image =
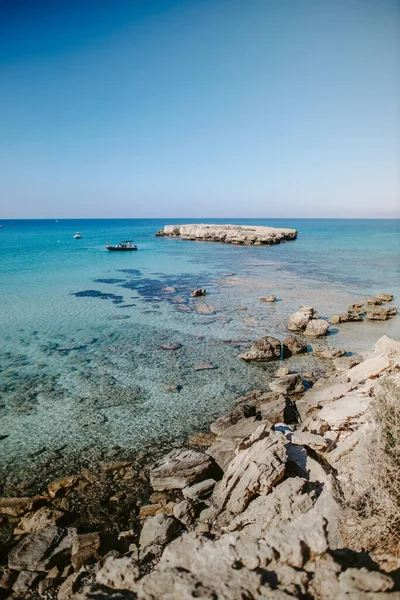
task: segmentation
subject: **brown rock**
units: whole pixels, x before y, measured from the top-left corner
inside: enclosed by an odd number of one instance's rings
[[[309,307],[301,306],[298,310],[289,317],[288,324],[288,329],[295,331],[304,331],[308,323],[313,317],[315,314],[315,308]]]
[[[191,297],[199,297],[206,296],[206,290],[203,288],[198,288],[191,293]]]
[[[55,498],[64,495],[73,489],[82,479],[78,476],[69,476],[51,483],[48,487],[48,493],[51,498]]]
[[[150,481],[152,486],[155,491],[161,491],[171,489],[181,489],[195,482],[206,478],[212,469],[213,465],[209,455],[191,449],[181,448],[172,451],[153,465],[150,471]]]
[[[48,526],[54,526],[64,517],[65,513],[59,510],[51,508],[47,506],[43,506],[36,511],[25,514],[20,521],[14,531],[14,535],[18,535],[36,532]]]
[[[281,352],[281,343],[278,339],[268,336],[254,341],[249,351],[245,353],[240,355],[240,358],[247,361],[266,361],[279,360]]]
[[[42,504],[46,501],[45,497],[37,496],[35,497],[27,497],[13,498],[15,497],[7,498],[9,497],[0,498],[0,514],[12,516],[18,516],[33,510],[34,508]]]
[[[95,532],[93,533],[81,534],[76,536],[72,547],[71,562],[76,573],[84,565],[97,561],[100,557],[101,537],[100,533]]]
[[[308,322],[305,330],[303,335],[315,337],[319,337],[327,335],[329,328],[329,323],[322,319],[313,319]]]
[[[281,394],[287,394],[289,395],[301,393],[304,391],[304,386],[300,374],[292,374],[284,377],[275,379],[269,383],[269,387],[272,391],[277,392]]]
[[[296,355],[307,352],[307,343],[303,342],[294,336],[290,335],[283,340],[283,356],[286,357],[293,355]]]

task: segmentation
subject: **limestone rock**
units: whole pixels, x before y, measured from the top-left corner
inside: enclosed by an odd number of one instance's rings
[[[304,386],[300,374],[291,374],[284,377],[278,378],[274,380],[269,383],[269,387],[272,391],[277,392],[281,394],[289,394],[287,395],[302,393],[304,390]]]
[[[313,317],[315,313],[315,309],[311,307],[300,306],[298,310],[289,317],[288,322],[288,329],[294,331],[304,331],[308,323]]]
[[[221,242],[234,244],[253,245],[269,245],[296,239],[298,231],[291,229],[286,229],[261,226],[241,225],[189,224],[183,225],[168,225],[164,227],[164,235],[167,236],[179,237],[184,240],[191,240]]]
[[[0,567],[0,590],[5,590],[10,591],[18,575],[18,573],[9,569],[5,567]]]
[[[175,518],[183,524],[187,529],[191,529],[195,522],[196,516],[196,511],[194,501],[186,499],[174,505],[173,513]]]
[[[353,303],[353,304],[349,306],[347,312],[350,313],[354,313],[360,315],[361,315],[365,314],[366,310],[364,304],[362,303]]]
[[[75,531],[57,527],[47,527],[47,528],[37,532],[29,534],[19,541],[17,545],[12,548],[8,555],[8,564],[9,568],[19,571],[48,571],[55,565],[64,563],[71,552]]]
[[[269,296],[261,298],[260,299],[261,302],[272,303],[276,302],[276,296],[274,295],[269,295]]]
[[[46,500],[42,497],[38,496],[39,497],[4,497],[0,498],[0,514],[12,516],[19,516],[23,514],[33,510],[36,506],[40,506]]]
[[[329,328],[329,323],[322,319],[313,319],[308,322],[305,330],[303,335],[315,337],[319,337],[327,335]]]
[[[382,304],[382,301],[379,299],[375,297],[367,297],[366,300],[367,305],[373,306],[377,306]]]
[[[73,489],[82,479],[78,476],[68,476],[62,479],[52,482],[48,487],[48,493],[51,498],[55,498],[64,495]]]
[[[55,526],[63,518],[65,513],[59,510],[51,508],[47,506],[43,506],[36,511],[27,513],[26,513],[19,522],[14,531],[14,535],[18,535],[36,532],[48,526]]]
[[[243,403],[236,407],[228,413],[220,418],[209,426],[212,433],[218,435],[222,433],[233,425],[235,425],[242,420],[255,416],[256,412],[255,406],[247,403]]]
[[[110,556],[106,560],[103,566],[96,574],[96,582],[101,585],[114,589],[127,590],[133,591],[136,582],[140,577],[140,571],[137,562],[131,557],[126,556],[120,557],[114,557]]]
[[[268,401],[261,402],[258,407],[259,412],[263,421],[267,421],[274,425],[278,423],[289,422],[294,421],[291,409],[290,402],[283,394],[277,394],[275,398]]]
[[[292,442],[293,444],[305,446],[317,452],[323,452],[327,449],[329,444],[328,440],[323,437],[319,435],[313,434],[309,432],[294,431],[292,435]]]
[[[244,510],[252,498],[256,495],[266,495],[283,476],[287,457],[284,442],[265,425],[260,425],[254,433],[240,443],[236,451],[236,455],[229,465],[221,481],[214,489],[213,500],[220,508],[229,510],[232,514],[237,514]]]
[[[40,578],[40,573],[24,570],[18,574],[18,575],[12,587],[13,592],[17,597],[23,596],[27,593],[31,591]]]
[[[266,336],[268,337],[261,338],[253,342],[249,351],[245,353],[240,355],[240,358],[247,361],[264,361],[279,360],[281,352],[281,342],[277,339],[270,336]]]
[[[155,544],[163,546],[169,542],[177,536],[181,529],[181,525],[177,519],[161,514],[157,514],[156,516],[150,517],[145,521],[140,536],[139,545],[142,550]]]
[[[216,483],[215,479],[207,479],[182,489],[182,493],[185,498],[193,500],[203,499],[210,496]]]
[[[290,374],[290,369],[286,367],[280,367],[275,373],[275,377],[280,378],[280,377],[284,377]]]
[[[382,293],[380,293],[376,294],[376,298],[382,302],[389,302],[393,300],[393,294],[380,292]]]
[[[307,343],[303,342],[296,337],[289,334],[283,341],[283,356],[286,357],[303,353],[307,353]]]
[[[334,359],[339,358],[345,355],[346,351],[342,348],[326,347],[318,347],[313,349],[314,355],[321,358],[330,359]]]
[[[207,454],[190,449],[180,448],[172,451],[153,465],[150,471],[150,481],[152,486],[155,491],[161,491],[171,489],[181,489],[189,485],[207,477],[212,470],[213,465],[210,456]]]
[[[101,534],[97,532],[91,532],[93,533],[80,534],[75,537],[72,548],[71,561],[75,571],[79,571],[82,566],[94,562],[99,559],[101,555],[100,551],[101,545]]]
[[[363,317],[360,315],[365,313],[365,311],[362,313],[355,311],[353,312],[341,313],[333,316],[330,320],[331,325],[332,324],[336,324],[348,322],[358,322],[363,321]]]

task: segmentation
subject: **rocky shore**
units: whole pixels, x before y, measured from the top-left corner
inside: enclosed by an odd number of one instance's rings
[[[316,344],[312,351],[329,365],[330,377],[316,381],[312,373],[291,372],[285,365],[285,358],[310,351],[307,339],[327,336],[329,325],[312,307],[302,307],[287,320],[290,333],[282,342],[270,336],[257,340],[238,360],[275,362],[279,367],[267,389],[257,389],[237,399],[235,408],[211,424],[209,433],[197,434],[186,447],[175,448],[154,463],[141,465],[125,462],[103,465],[99,472],[85,471],[54,482],[38,497],[0,498],[0,598],[114,599],[165,600],[200,598],[209,600],[276,599],[367,600],[400,598],[400,545],[382,543],[374,532],[385,527],[380,514],[366,519],[361,504],[365,488],[371,485],[373,467],[368,461],[373,409],[394,389],[400,390],[400,343],[383,335],[368,354],[358,358],[340,348]],[[375,304],[350,308],[346,315],[367,314]],[[395,308],[385,310],[386,319],[395,314]],[[379,295],[378,303],[392,300]],[[400,393],[395,406],[398,415]],[[392,445],[399,442],[392,435]]]
[[[166,225],[163,230],[159,230],[155,235],[159,237],[167,236],[172,237],[179,237],[184,240],[221,242],[230,244],[253,245],[257,246],[278,244],[285,241],[295,240],[298,234],[297,230],[291,229],[244,225],[243,226],[233,225],[199,224],[186,224],[182,225]]]

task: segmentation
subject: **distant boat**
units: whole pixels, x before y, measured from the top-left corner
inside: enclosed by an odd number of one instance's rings
[[[3,228],[3,225],[0,224],[0,228]]]
[[[81,239],[83,237],[80,232],[76,232],[74,236],[72,237],[75,239]]]
[[[132,251],[137,250],[137,245],[133,244],[133,240],[125,240],[116,245],[111,245],[111,244],[107,242],[106,246],[107,250],[112,251]]]

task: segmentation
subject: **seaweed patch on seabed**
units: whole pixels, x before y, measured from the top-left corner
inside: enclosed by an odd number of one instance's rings
[[[86,297],[104,299],[111,299],[115,303],[120,303],[124,302],[123,296],[117,295],[110,293],[106,293],[96,290],[87,290],[79,292],[72,293],[70,294],[78,297]]]
[[[94,279],[93,281],[96,283],[113,284],[122,283],[126,280],[125,279],[117,278],[106,278],[104,279]]]
[[[201,284],[203,286],[210,283],[210,276],[204,272],[196,275],[190,274],[185,274],[173,276],[166,275],[158,279],[144,278],[127,281],[119,286],[136,291],[139,295],[147,299],[147,301],[152,301],[156,299],[161,299],[170,303],[174,303],[174,291],[180,295],[191,292]]]

